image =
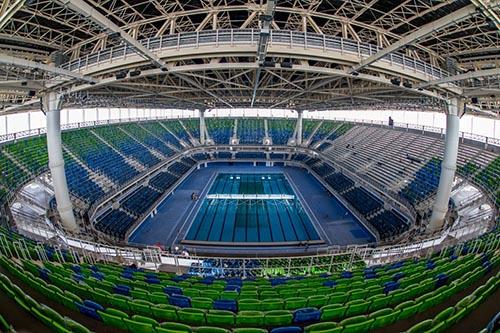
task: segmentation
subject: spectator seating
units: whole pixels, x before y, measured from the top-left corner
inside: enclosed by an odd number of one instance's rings
[[[190,168],[190,167],[183,163],[179,162],[176,162],[174,163],[168,167],[168,171],[178,176],[181,176],[187,172]]]
[[[13,161],[0,151],[0,184],[8,189],[15,189],[21,185],[24,181],[28,179],[28,174],[14,163]]]
[[[166,157],[174,155],[175,151],[151,133],[145,130],[137,124],[130,123],[132,124],[125,124],[120,126],[130,134],[138,141],[155,150],[159,152]]]
[[[403,196],[413,204],[415,204],[425,199],[436,191],[439,184],[439,180],[441,171],[441,160],[437,158],[433,158],[426,163],[423,167],[419,169],[415,175],[415,178],[404,188],[399,192]]]
[[[408,230],[409,229],[409,225],[405,218],[403,217],[397,212],[393,210],[385,210],[370,219],[369,222],[376,228],[380,235],[381,239],[385,239],[396,236]]]
[[[191,155],[191,158],[197,161],[208,160],[210,159],[210,155],[207,153],[196,153]]]
[[[265,136],[264,121],[263,119],[248,118],[239,118],[238,121],[238,128],[237,135],[239,139],[239,144],[262,144],[264,136]]]
[[[328,136],[327,140],[332,141],[336,140],[338,138],[343,135],[354,126],[353,124],[349,123],[343,123],[345,124],[341,124],[337,129],[336,127],[335,131]]]
[[[98,185],[90,176],[86,169],[79,165],[77,161],[71,158],[65,151],[63,155],[65,162],[65,172],[69,191],[77,197],[90,205],[95,202],[104,195],[104,191]]]
[[[178,120],[170,120],[168,121],[161,121],[161,124],[167,128],[169,130],[178,138],[184,141],[186,144],[190,144],[190,141],[189,136],[181,124]]]
[[[230,143],[230,140],[233,134],[234,126],[234,119],[212,118],[206,118],[205,123],[206,121],[206,126],[210,137],[216,144],[221,145],[226,145]]]
[[[96,229],[115,238],[120,240],[124,240],[127,232],[134,223],[135,219],[123,211],[115,209],[109,209],[108,211],[99,217],[94,225]]]
[[[498,192],[500,189],[500,157],[497,157],[483,170],[475,177],[476,182],[484,186],[489,190],[494,193]]]
[[[109,144],[125,155],[139,161],[143,165],[149,167],[153,166],[160,162],[160,160],[135,140],[124,132],[117,126],[108,126],[104,127],[98,127],[93,130]]]
[[[182,121],[184,125],[194,139],[199,140],[200,136],[200,124],[199,119],[184,119]]]
[[[338,126],[339,126],[339,123],[334,121],[323,121],[319,127],[311,138],[309,145],[312,146],[316,143],[325,138],[332,130]]]
[[[236,159],[265,159],[266,157],[265,153],[261,152],[237,152],[235,156]]]
[[[121,208],[127,212],[137,217],[140,217],[147,212],[154,203],[158,200],[161,195],[161,193],[147,186],[142,186],[139,188],[129,196],[121,201]]]
[[[383,207],[383,203],[377,198],[368,192],[364,189],[359,187],[355,187],[343,194],[343,197],[358,211],[365,217],[375,213]]]
[[[34,174],[38,174],[47,170],[48,168],[48,160],[47,145],[45,136],[28,139],[24,139],[17,142],[6,145],[2,148],[11,155],[32,173]]]
[[[321,162],[315,164],[311,167],[319,176],[323,178],[335,172],[335,170],[333,167],[326,163],[321,161]]]
[[[69,318],[65,318],[52,309],[39,303],[16,283],[22,283],[39,292],[55,304],[80,313],[113,328],[133,332],[192,332],[229,333],[230,328],[234,333],[249,332],[289,332],[292,325],[296,327],[295,332],[315,333],[320,332],[363,332],[384,328],[393,323],[402,323],[418,314],[422,319],[406,332],[411,333],[430,331],[445,331],[462,320],[499,288],[499,274],[490,274],[492,270],[496,271],[500,261],[495,244],[499,233],[495,231],[482,237],[421,260],[408,259],[383,265],[320,275],[260,278],[245,280],[237,278],[213,278],[148,271],[141,269],[98,263],[93,265],[78,263],[70,252],[63,251],[64,264],[47,261],[38,261],[19,258],[15,261],[5,256],[0,256],[0,264],[9,275],[20,281],[15,283],[4,274],[0,274],[0,289],[23,309],[56,331],[89,332],[85,328]],[[433,310],[460,292],[477,284],[484,280],[464,298],[438,312]],[[61,256],[46,245],[47,258],[55,260]],[[36,256],[35,243],[27,240],[27,251]],[[6,239],[14,241],[20,237],[8,232]],[[489,279],[480,280],[489,274]]]
[[[341,193],[349,189],[354,186],[354,181],[353,181],[348,177],[341,173],[335,173],[326,177],[325,180],[334,190],[340,193]]]
[[[102,173],[115,182],[120,185],[125,183],[138,175],[138,171],[132,167],[117,153],[101,141],[95,136],[87,130],[77,130],[62,133],[63,143],[91,169],[98,173]]]
[[[296,119],[267,119],[268,127],[268,134],[272,139],[273,145],[287,145],[288,141],[292,136],[295,129],[296,123]]]
[[[303,119],[303,133],[302,138],[304,143],[309,138],[315,129],[321,121],[319,120]]]
[[[162,192],[164,192],[174,184],[179,178],[168,172],[164,171],[159,173],[152,178],[151,179],[149,183],[152,187],[161,191]]]
[[[182,149],[182,146],[175,136],[158,122],[148,122],[146,123],[141,123],[141,126],[160,139],[164,142],[170,144],[178,149]]]

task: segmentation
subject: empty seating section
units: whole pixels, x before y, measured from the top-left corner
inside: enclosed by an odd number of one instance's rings
[[[151,133],[145,130],[137,124],[127,124],[125,125],[121,125],[122,128],[130,134],[137,140],[142,143],[159,152],[166,157],[171,156],[175,154],[174,150],[167,145]]]
[[[233,134],[235,121],[232,119],[210,118],[206,118],[205,123],[206,121],[206,126],[210,137],[216,144],[221,145],[225,145],[230,143],[230,140]]]
[[[33,174],[38,174],[47,170],[48,168],[48,155],[47,151],[46,136],[21,140],[15,143],[5,145],[3,148],[6,151],[25,167]]]
[[[404,196],[408,200],[412,203],[415,204],[425,199],[436,191],[439,183],[439,179],[441,170],[441,160],[437,158],[433,158],[426,163],[423,167],[419,169],[415,175],[415,178],[405,187],[401,190],[400,194]]]
[[[28,174],[13,162],[13,161],[0,151],[0,185],[2,185],[9,190],[13,190],[20,186],[20,185],[29,178]]]
[[[142,127],[149,131],[160,139],[167,144],[170,144],[178,149],[182,149],[182,146],[177,138],[168,130],[159,123],[161,122],[149,122],[145,123],[141,123]]]
[[[208,160],[210,159],[210,155],[207,153],[195,153],[191,155],[191,158],[197,161]]]
[[[272,140],[273,145],[287,145],[288,141],[292,136],[295,129],[296,123],[296,119],[267,119],[268,127],[268,133]]]
[[[177,162],[174,163],[168,167],[168,171],[178,176],[181,176],[187,172],[190,168],[183,163]]]
[[[95,132],[108,143],[125,155],[138,161],[145,166],[150,167],[160,162],[160,160],[156,157],[146,148],[123,131],[117,126],[107,126],[105,127],[99,127],[94,129]]]
[[[198,140],[200,136],[200,123],[198,119],[184,119],[186,120],[182,120],[183,124],[193,137],[194,138]]]
[[[266,158],[266,154],[262,152],[237,152],[235,156],[236,159],[264,159]]]
[[[237,135],[239,139],[239,144],[262,144],[265,134],[264,121],[263,119],[245,118],[239,118],[238,121],[238,126]]]
[[[275,329],[270,333],[291,332],[317,333],[322,332],[365,332],[384,329],[394,323],[404,324],[418,314],[421,320],[405,332],[410,333],[433,331],[442,333],[457,324],[496,292],[500,285],[497,271],[500,260],[497,254],[498,231],[494,231],[479,238],[422,259],[409,259],[377,266],[356,268],[351,271],[335,271],[319,275],[258,277],[244,280],[239,277],[217,278],[212,276],[180,275],[101,263],[90,264],[80,263],[68,252],[63,250],[64,263],[20,259],[15,261],[5,256],[0,256],[0,264],[15,281],[0,273],[0,290],[27,311],[32,313],[55,331],[66,332],[63,327],[74,327],[68,331],[87,333],[86,328],[60,315],[50,307],[43,306],[27,294],[27,290],[35,290],[58,305],[80,313],[115,329],[133,332],[229,333],[230,328],[235,333],[268,333],[267,329]],[[442,304],[466,289],[471,290],[467,296],[445,309]],[[46,245],[47,257],[55,260],[61,256]],[[35,242],[27,241],[27,250],[36,258]],[[6,237],[9,246],[20,237],[9,232]],[[15,283],[23,283],[31,288],[25,289]],[[260,264],[248,261],[250,268]],[[6,252],[2,242],[0,249]]]
[[[379,234],[382,239],[386,239],[401,234],[409,229],[409,225],[403,217],[397,212],[393,210],[385,210],[370,219],[369,222],[378,230]]]
[[[310,136],[316,128],[321,121],[317,120],[303,119],[303,135],[302,133],[303,142],[305,142]]]
[[[467,162],[467,163],[463,165],[459,165],[457,168],[457,173],[462,176],[467,178],[472,175],[476,173],[480,168],[478,165],[472,162]]]
[[[497,157],[483,170],[475,177],[476,182],[484,186],[493,193],[497,193],[500,189],[500,157]]]
[[[340,193],[341,193],[349,189],[354,186],[355,183],[348,177],[341,173],[335,173],[326,177],[325,180],[334,190]]]
[[[333,141],[338,138],[344,134],[354,126],[353,124],[349,123],[343,123],[345,124],[341,124],[338,128],[336,128],[334,132],[329,135],[327,139],[331,141]]]
[[[165,191],[173,185],[179,178],[168,172],[164,171],[159,173],[152,178],[149,183],[150,185],[151,186],[163,192]]]
[[[90,176],[86,169],[82,166],[76,161],[68,155],[65,151],[63,154],[65,162],[65,172],[69,190],[71,193],[85,202],[91,205],[104,195],[104,191],[99,186]]]
[[[188,134],[184,129],[184,128],[181,123],[177,120],[171,120],[169,121],[162,121],[161,124],[167,128],[169,130],[178,138],[182,140],[187,144],[190,144],[190,139]]]
[[[334,129],[339,126],[339,123],[334,121],[323,121],[312,137],[309,144],[312,146],[316,143],[325,138]]]
[[[343,194],[344,198],[358,211],[365,217],[374,213],[381,209],[383,207],[383,203],[379,199],[375,197],[364,189],[359,187],[356,187]]]
[[[121,207],[126,211],[131,214],[135,215],[136,217],[140,217],[147,212],[154,203],[158,200],[161,195],[161,193],[147,186],[142,186],[121,202]]]
[[[115,238],[120,240],[124,240],[127,232],[134,223],[135,219],[123,211],[116,209],[111,209],[105,213],[98,218],[94,225],[95,229],[96,229]]]
[[[196,165],[196,160],[191,157],[182,157],[181,160],[184,164],[190,167],[192,167],[195,163]]]
[[[90,168],[96,172],[105,174],[109,178],[119,184],[123,184],[135,177],[139,172],[129,165],[122,157],[87,130],[75,130],[77,131],[62,132],[63,144],[67,146],[71,152],[75,154]]]
[[[326,163],[321,161],[321,162],[314,164],[311,168],[319,175],[323,178],[335,172],[335,170],[333,167]]]

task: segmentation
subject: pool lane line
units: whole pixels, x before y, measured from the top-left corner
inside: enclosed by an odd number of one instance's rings
[[[321,230],[321,233],[318,233],[318,235],[323,234],[324,238],[324,240],[327,240],[330,246],[332,244],[331,240],[320,224],[319,221],[315,215],[300,191],[299,191],[297,186],[296,185],[293,181],[291,176],[290,176],[286,170],[284,170],[284,173],[285,177],[289,183],[291,185],[299,200],[304,207],[311,220],[313,227],[317,230],[315,231]],[[313,218],[310,217],[312,216]]]
[[[182,233],[186,234],[185,230],[185,226],[188,221],[189,221],[194,209],[197,208],[196,213],[194,216],[195,218],[198,213],[201,207],[204,200],[205,200],[205,196],[213,182],[215,177],[220,173],[218,172],[214,172],[203,189],[197,201],[190,211],[186,218],[185,218],[183,223],[181,227],[175,237],[172,243],[174,245]],[[188,231],[194,221],[193,217],[189,226]]]

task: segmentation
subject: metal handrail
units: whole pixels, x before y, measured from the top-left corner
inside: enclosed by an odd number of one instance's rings
[[[253,45],[255,40],[259,40],[260,29],[220,29],[215,31],[210,30],[195,32],[188,32],[144,39],[139,41],[143,46],[154,52],[170,49],[178,50],[183,47],[199,47],[205,45],[213,45],[217,47],[221,45],[249,44]],[[281,30],[272,30],[269,39],[269,45],[281,44],[289,47],[300,46],[309,49],[319,49],[323,51],[336,51],[353,54],[363,58],[367,58],[383,49],[370,43],[360,42],[335,36],[328,36],[316,33]],[[137,54],[132,46],[122,45],[108,48],[86,56],[71,61],[61,66],[65,70],[78,71],[120,58],[123,59],[130,55]],[[425,75],[429,78],[436,79],[447,77],[449,73],[437,67],[418,59],[410,57],[400,52],[385,55],[380,61],[399,66]]]

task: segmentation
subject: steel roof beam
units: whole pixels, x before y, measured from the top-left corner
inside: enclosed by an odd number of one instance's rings
[[[472,4],[462,8],[439,19],[423,26],[412,33],[404,37],[385,48],[381,50],[362,61],[356,66],[349,71],[351,73],[356,72],[369,65],[381,59],[387,55],[415,42],[422,38],[451,25],[458,21],[462,20],[473,15],[476,11],[476,7]]]
[[[93,84],[97,82],[96,80],[91,77],[82,75],[76,72],[69,71],[61,68],[40,63],[24,59],[14,57],[4,54],[0,54],[0,65],[4,65],[27,68],[36,69],[46,72],[67,77],[81,81]]]
[[[119,34],[121,39],[130,46],[134,48],[138,53],[158,67],[166,69],[166,64],[158,58],[155,54],[145,47],[135,39],[124,31],[110,20],[99,12],[97,9],[89,5],[85,2],[81,0],[59,0],[60,3],[66,6],[70,9],[91,20],[101,27],[103,29],[107,31]]]
[[[260,18],[262,26],[261,27],[258,44],[257,45],[257,59],[259,66],[256,71],[252,95],[251,103],[251,107],[253,107],[255,100],[257,91],[259,86],[261,73],[267,53],[268,43],[270,32],[270,28],[273,18],[276,6],[276,0],[268,0],[264,13]]]
[[[0,11],[0,29],[2,29],[17,11],[22,8],[22,7],[25,3],[26,0],[17,0],[12,3],[11,4],[9,0],[2,0],[4,1],[1,6]]]
[[[471,0],[472,3],[482,10],[483,14],[493,22],[498,30],[500,30],[500,16],[495,11],[488,3],[490,2],[489,0],[483,1],[485,0]]]
[[[418,88],[423,88],[431,86],[436,86],[442,84],[455,82],[462,81],[475,78],[479,78],[483,77],[500,75],[500,68],[495,68],[493,69],[479,70],[475,71],[471,71],[467,73],[449,76],[444,78],[427,82],[419,85]]]

